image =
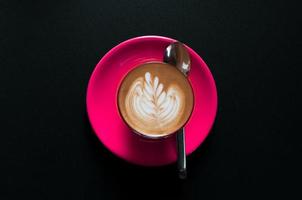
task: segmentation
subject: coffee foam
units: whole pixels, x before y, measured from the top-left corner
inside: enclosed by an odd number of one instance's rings
[[[183,99],[181,92],[178,88],[172,85],[168,89],[162,84],[157,76],[152,76],[151,72],[146,72],[144,78],[142,77],[137,78],[130,87],[130,88],[125,100],[126,108],[126,112],[131,113],[140,123],[144,124],[148,124],[156,127],[160,125],[163,126],[168,126],[176,120],[179,113],[184,102],[180,100]]]
[[[134,75],[132,77],[128,75],[125,82],[121,87],[122,92],[119,92],[119,109],[127,124],[131,126],[134,130],[147,136],[155,137],[165,135],[174,132],[179,129],[189,116],[193,105],[193,98],[191,89],[185,77],[172,66],[164,64],[156,64],[152,63],[152,65],[157,65],[150,68],[147,67]],[[156,69],[159,65],[161,66],[160,70]],[[184,91],[189,89],[191,91]]]

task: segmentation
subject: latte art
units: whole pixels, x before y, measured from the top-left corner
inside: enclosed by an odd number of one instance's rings
[[[125,76],[120,85],[117,97],[118,109],[121,117],[124,121],[133,131],[149,138],[158,138],[167,136],[173,134],[186,123],[190,116],[193,106],[193,96],[192,89],[189,82],[178,69],[168,64],[156,62],[149,62],[136,67]]]
[[[146,72],[144,77],[140,77],[135,80],[131,86],[125,100],[126,108],[127,112],[132,114],[142,123],[155,124],[153,125],[158,126],[159,122],[162,126],[166,126],[174,120],[175,120],[180,111],[181,105],[180,97],[181,95],[179,91],[173,85],[167,88],[162,84],[157,76],[152,76],[151,72]]]

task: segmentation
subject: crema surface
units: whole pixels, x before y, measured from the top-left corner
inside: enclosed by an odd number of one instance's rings
[[[121,115],[125,122],[135,131],[144,135],[152,137],[158,137],[168,135],[175,132],[185,124],[189,117],[193,107],[193,95],[191,87],[185,76],[184,76],[173,66],[162,63],[148,63],[140,66],[129,72],[120,85],[118,96],[118,104]]]

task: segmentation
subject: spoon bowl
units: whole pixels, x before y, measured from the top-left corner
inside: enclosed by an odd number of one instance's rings
[[[163,57],[164,62],[165,62],[177,67],[185,76],[187,76],[190,70],[191,66],[191,61],[188,52],[185,47],[181,42],[175,42],[171,44],[165,49],[164,55],[164,59]]]

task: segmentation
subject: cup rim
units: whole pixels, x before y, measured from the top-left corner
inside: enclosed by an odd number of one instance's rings
[[[187,81],[191,91],[192,95],[192,105],[190,113],[187,118],[179,128],[178,128],[174,131],[163,134],[148,134],[142,133],[140,132],[130,125],[124,117],[121,111],[118,98],[119,100],[120,89],[123,82],[128,75],[134,70],[139,67],[143,65],[155,63],[157,63],[173,67],[173,68],[176,67],[172,65],[161,61],[149,61],[147,62],[141,63],[137,65],[132,69],[126,73],[122,79],[120,81],[117,92],[116,97],[116,101],[119,115],[122,120],[133,133],[146,139],[156,140],[168,138],[175,134],[187,124],[191,117],[195,106],[195,103],[194,92],[190,81],[181,71],[177,70],[184,78]]]

